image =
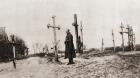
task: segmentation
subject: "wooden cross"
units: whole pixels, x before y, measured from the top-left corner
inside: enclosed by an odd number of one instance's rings
[[[74,23],[71,24],[75,27],[76,40],[76,51],[78,54],[80,50],[79,49],[79,45],[78,41],[79,43],[78,36],[78,27],[77,18],[77,14],[74,14]]]
[[[112,35],[113,41],[114,53],[115,51],[115,44],[114,33],[112,29]]]
[[[104,50],[104,39],[102,37],[102,53]]]
[[[124,33],[123,29],[124,27],[122,23],[121,22],[121,27],[120,25],[121,30],[120,34],[122,35],[122,47],[124,53]]]
[[[130,48],[130,26],[128,24],[126,30],[127,28],[127,32],[126,32],[128,35],[128,45]]]
[[[135,33],[134,34],[134,50],[136,50],[136,48],[135,44],[136,40]]]
[[[134,35],[132,25],[130,31],[130,35],[131,43],[130,41],[131,45],[130,43],[131,46],[131,50],[135,49],[134,48],[134,43],[133,45],[134,40],[133,42],[134,38]]]
[[[81,30],[80,28],[81,32],[81,39],[82,45],[81,43],[82,48],[81,46],[82,51],[81,49],[82,52],[80,53],[83,53],[83,29],[82,20],[81,22]]]
[[[56,29],[60,30],[60,26],[58,25],[57,27],[55,24],[55,16],[52,16],[53,21],[53,25],[48,24],[47,27],[49,28],[53,28],[54,38],[54,43],[55,55],[55,61],[58,61],[58,55],[57,42]]]
[[[15,45],[20,45],[16,43],[15,42],[15,36],[14,35],[12,36],[11,37],[12,41],[11,39],[12,42],[8,43],[8,44],[12,45],[13,55],[13,65],[16,70],[16,52]]]

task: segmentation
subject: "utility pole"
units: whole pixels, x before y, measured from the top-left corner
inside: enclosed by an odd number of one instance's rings
[[[123,29],[124,27],[122,23],[121,22],[121,27],[120,25],[121,30],[120,34],[122,35],[122,47],[124,53],[124,33]]]
[[[104,50],[104,39],[102,37],[102,53]]]
[[[54,38],[54,47],[55,53],[54,51],[55,55],[55,61],[59,62],[57,61],[60,61],[58,59],[58,55],[57,42],[56,29],[60,30],[60,26],[56,26],[55,23],[55,16],[52,16],[53,24],[53,25],[48,24],[47,27],[49,28],[53,28]]]
[[[113,41],[114,53],[115,51],[115,42],[113,29],[112,30],[112,35]]]
[[[79,45],[78,41],[79,43],[78,34],[78,27],[77,18],[77,14],[74,14],[74,23],[71,24],[75,27],[76,40],[76,51],[78,54],[80,50],[79,49]]]
[[[82,45],[81,43],[82,49],[82,50],[81,50],[83,54],[83,30],[82,21],[81,22],[81,30],[80,28],[81,32],[81,37],[82,41],[81,39]]]

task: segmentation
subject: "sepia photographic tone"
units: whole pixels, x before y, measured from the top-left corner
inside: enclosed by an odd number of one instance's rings
[[[140,0],[1,0],[0,3],[0,78],[140,78],[140,36],[139,38],[140,32]]]

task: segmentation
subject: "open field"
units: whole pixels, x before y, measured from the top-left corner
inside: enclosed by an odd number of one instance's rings
[[[140,61],[139,63],[140,57],[138,57],[118,56],[117,54],[104,56],[94,56],[91,51],[91,53],[81,55],[74,59],[75,63],[76,64],[71,65],[67,65],[67,61],[69,60],[62,58],[60,58],[60,62],[61,60],[62,64],[55,64],[49,61],[47,57],[43,58],[37,57],[31,57],[27,59],[19,60],[17,62],[17,69],[14,69],[12,63],[13,62],[5,63],[1,63],[0,66],[0,78],[140,78]],[[83,56],[89,57],[87,58],[83,58]]]

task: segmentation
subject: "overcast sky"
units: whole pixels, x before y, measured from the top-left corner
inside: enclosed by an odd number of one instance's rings
[[[9,34],[15,34],[19,36],[25,40],[29,48],[31,48],[33,43],[34,43],[38,42],[43,44],[46,43],[51,47],[53,42],[53,34],[52,29],[47,29],[46,25],[49,23],[52,24],[52,15],[56,15],[56,25],[60,25],[61,26],[61,30],[57,31],[57,39],[60,40],[60,49],[64,49],[64,41],[66,33],[65,32],[68,28],[70,29],[73,35],[75,41],[75,36],[74,27],[72,26],[73,20],[73,15],[75,12],[78,16],[78,23],[80,26],[80,21],[83,21],[84,33],[84,44],[89,48],[95,47],[96,48],[100,48],[101,46],[101,39],[104,38],[105,47],[106,46],[112,46],[112,38],[111,33],[112,29],[114,30],[116,45],[121,45],[121,37],[119,33],[120,29],[120,25],[122,21],[125,26],[128,24],[132,25],[136,34],[136,43],[140,43],[140,1],[138,0],[0,0],[0,27],[5,26],[8,33]],[[126,36],[125,43],[126,45],[127,43],[127,36],[125,35]]]

